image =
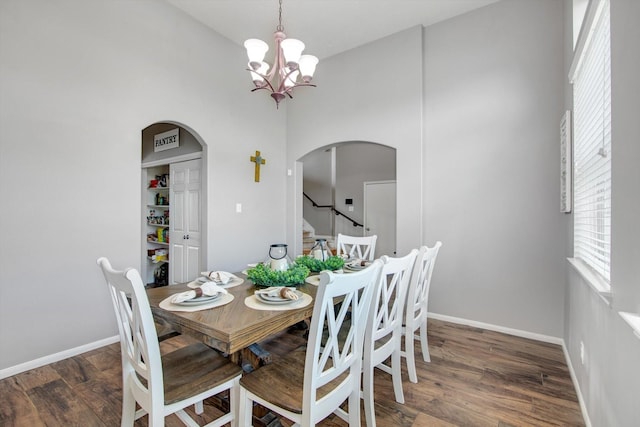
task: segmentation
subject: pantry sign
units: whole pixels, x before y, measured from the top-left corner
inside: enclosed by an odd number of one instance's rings
[[[172,130],[155,135],[154,136],[154,152],[158,152],[179,147],[179,128],[177,128]]]

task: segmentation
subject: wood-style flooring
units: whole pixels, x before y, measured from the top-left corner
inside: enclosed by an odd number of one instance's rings
[[[429,337],[431,364],[422,361],[418,342],[416,344],[418,384],[410,383],[403,365],[405,405],[394,402],[390,375],[376,371],[375,386],[376,418],[378,427],[465,426],[585,426],[566,363],[560,346],[442,321],[429,320]],[[119,426],[121,405],[121,373],[119,344],[114,344],[1,380],[0,381],[0,427],[17,426],[32,427],[43,426]],[[262,347],[271,352],[273,359],[305,343],[298,330],[280,334],[276,339],[262,343]],[[186,338],[179,336],[162,342],[161,349],[165,353],[185,344]],[[211,403],[205,401],[205,412],[199,421],[206,422],[219,412]],[[322,421],[321,426],[346,426],[344,422],[335,416]],[[165,420],[167,426],[183,426],[173,414]],[[147,426],[146,416],[135,423],[137,427]],[[281,425],[279,420],[274,420],[269,426]],[[287,420],[281,420],[283,426],[291,425]]]

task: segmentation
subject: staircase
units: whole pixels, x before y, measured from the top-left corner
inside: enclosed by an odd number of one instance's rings
[[[315,244],[317,239],[321,238],[327,240],[327,245],[333,254],[335,254],[335,240],[334,236],[316,235],[315,230],[307,221],[303,219],[303,231],[302,235],[303,239],[302,246],[302,253],[305,255],[309,254],[310,250]]]

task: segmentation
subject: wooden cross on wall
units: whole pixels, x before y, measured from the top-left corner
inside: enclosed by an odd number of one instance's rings
[[[260,181],[260,165],[264,165],[266,163],[266,159],[262,158],[261,155],[260,151],[256,150],[255,155],[250,157],[250,161],[255,163],[255,168],[254,179],[255,183]]]

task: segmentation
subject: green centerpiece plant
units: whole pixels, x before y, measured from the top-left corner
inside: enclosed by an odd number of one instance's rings
[[[268,264],[261,263],[247,270],[247,277],[257,286],[263,287],[280,286],[295,286],[304,283],[305,278],[309,275],[309,270],[305,265],[293,264],[285,271],[272,270]]]
[[[333,271],[343,268],[344,264],[344,259],[338,256],[330,256],[324,261],[315,258],[307,255],[299,256],[295,261],[296,265],[304,266],[312,272],[319,272],[324,270],[328,270]]]

